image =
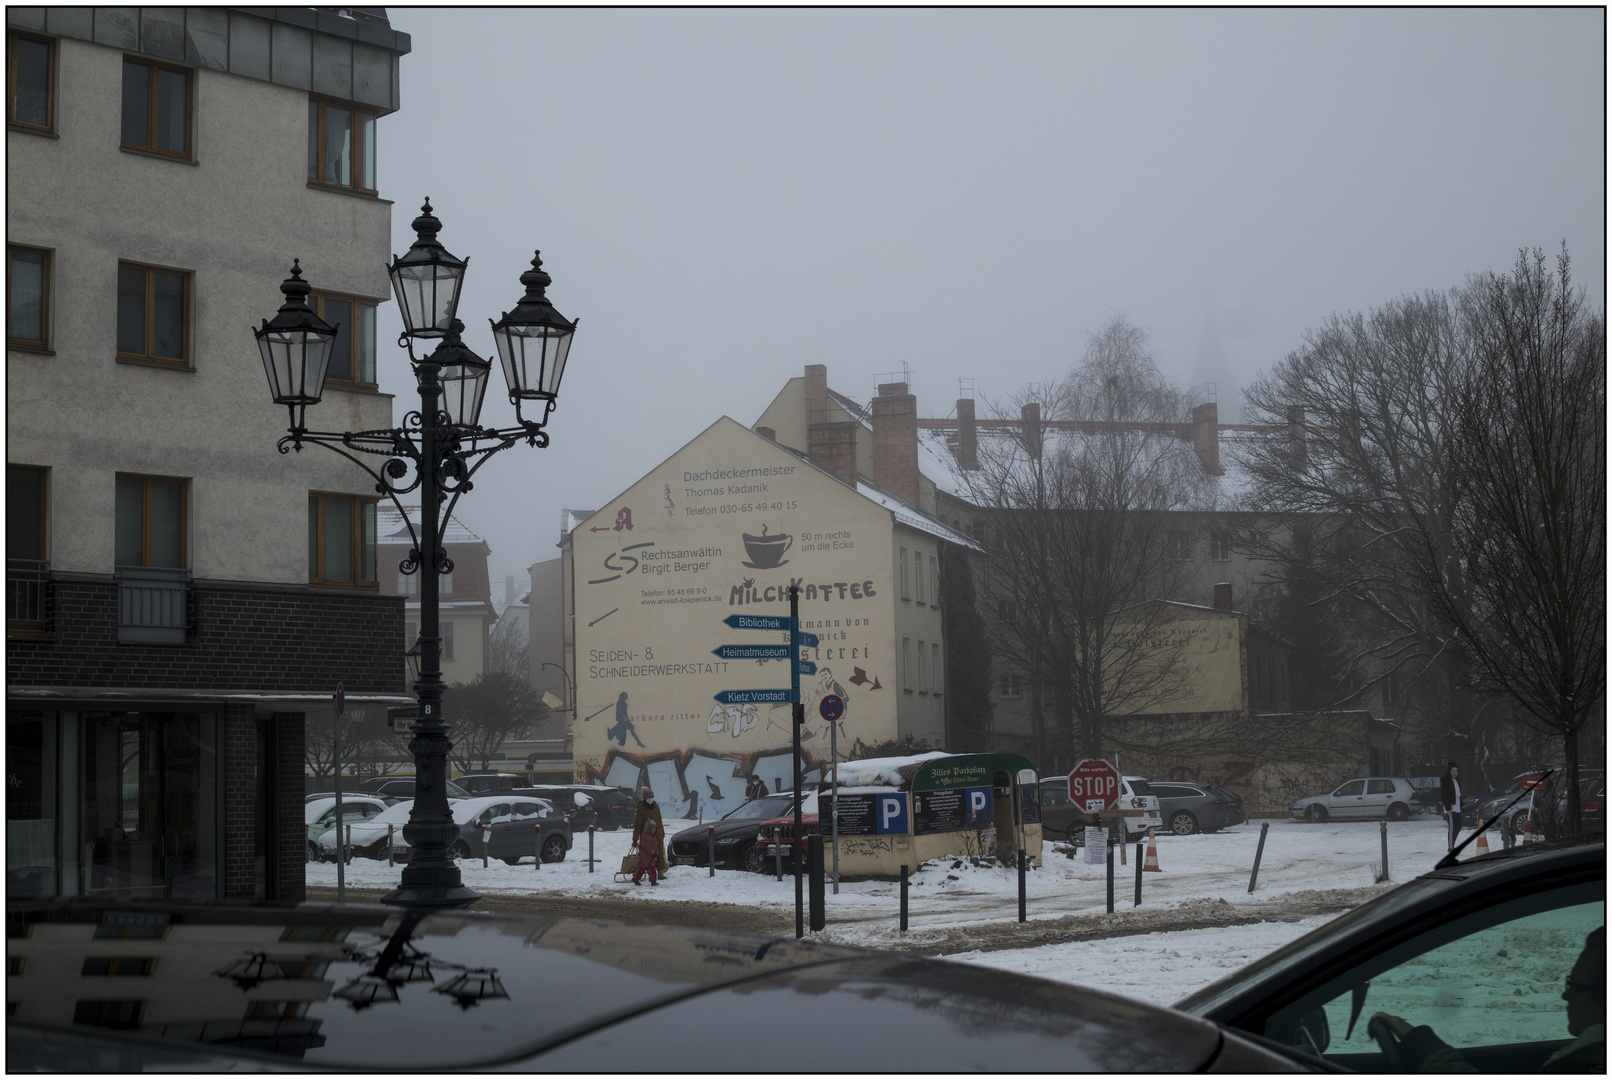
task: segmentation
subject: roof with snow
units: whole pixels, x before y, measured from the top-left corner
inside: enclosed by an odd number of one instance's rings
[[[379,543],[412,543],[411,531],[395,505],[379,504],[377,508],[377,534]],[[449,544],[480,544],[486,546],[485,541],[467,528],[456,518],[450,516],[444,534],[443,542]],[[408,506],[408,522],[418,528],[420,517],[419,506]]]
[[[956,756],[942,751],[931,751],[920,754],[842,762],[824,774],[825,781],[832,782],[837,778],[842,785],[878,788],[899,788],[909,783],[912,777],[923,764],[934,759]]]

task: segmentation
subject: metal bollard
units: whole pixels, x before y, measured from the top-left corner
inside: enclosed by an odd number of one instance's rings
[[[775,857],[775,877],[778,882],[782,882],[782,856],[781,831],[779,827],[774,827],[773,846]]]
[[[1111,828],[1107,838],[1106,851],[1106,907],[1107,913],[1111,914],[1115,911],[1114,898],[1114,842],[1115,838]]]
[[[1142,890],[1145,841],[1138,841],[1138,857],[1136,865],[1134,902],[1132,907],[1139,907],[1142,900]]]
[[[351,833],[352,825],[348,823],[345,827],[346,845],[343,853],[345,863],[350,863],[352,856],[352,842]]]
[[[811,931],[824,930],[825,922],[825,882],[823,838],[821,834],[813,834],[808,839],[808,869],[809,923]]]
[[[1259,869],[1269,825],[1269,820],[1261,823],[1261,830],[1252,871],[1248,888],[1250,895],[1255,889]]]
[[[591,825],[588,828],[588,872],[593,874],[595,861],[594,856],[594,838],[595,826]]]
[[[1020,848],[1017,853],[1018,883],[1018,923],[1025,923],[1027,918],[1026,909],[1026,883],[1027,861],[1026,852]]]
[[[1391,880],[1389,872],[1388,847],[1388,836],[1387,823],[1385,819],[1380,825],[1381,850],[1382,858],[1382,880]]]
[[[483,848],[483,863],[485,869],[489,864],[488,858],[490,842],[490,826],[484,824],[481,829]]]
[[[908,893],[909,887],[908,876],[909,870],[908,865],[902,864],[900,868],[900,931],[905,933],[908,928],[909,897]]]
[[[395,826],[389,823],[388,828],[387,844],[388,852],[388,866],[394,866],[394,834]]]
[[[541,864],[542,838],[542,828],[541,823],[534,825],[534,871],[540,870]]]
[[[716,864],[715,855],[714,826],[707,827],[708,835],[708,877],[714,877]]]

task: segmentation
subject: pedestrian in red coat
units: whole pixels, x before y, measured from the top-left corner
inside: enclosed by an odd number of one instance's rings
[[[642,876],[647,870],[651,886],[658,886],[657,866],[659,859],[659,850],[657,836],[657,829],[654,819],[645,822],[638,841],[638,865],[633,875],[632,881],[635,885],[640,884]]]

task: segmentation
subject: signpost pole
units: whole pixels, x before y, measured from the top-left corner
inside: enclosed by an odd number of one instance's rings
[[[336,857],[338,885],[337,904],[345,904],[345,853],[344,849],[342,779],[341,740],[341,719],[344,709],[344,687],[339,683],[333,701],[332,727],[333,733]]]
[[[837,738],[838,720],[830,722],[831,746],[831,764],[833,768],[833,779],[831,795],[831,806],[832,810],[831,829],[833,843],[832,868],[833,894],[837,895],[839,891],[838,852],[838,818],[839,812],[838,797],[837,750]]]
[[[796,934],[797,939],[804,937],[804,882],[802,873],[800,845],[804,839],[802,818],[803,778],[801,756],[801,733],[804,722],[804,712],[800,692],[800,674],[799,651],[796,635],[798,628],[799,586],[791,585],[789,590],[790,608],[789,621],[791,682],[793,725],[794,791],[794,832],[792,848],[795,884]]]

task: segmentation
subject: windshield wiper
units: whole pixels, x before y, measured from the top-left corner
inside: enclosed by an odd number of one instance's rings
[[[1537,781],[1530,784],[1526,783],[1522,792],[1499,812],[1480,824],[1473,834],[1452,850],[1435,865],[1435,869],[1446,869],[1458,864],[1458,855],[1491,825],[1502,817],[1514,806],[1524,798],[1543,788],[1547,780],[1556,770],[1552,769],[1545,772]]]

